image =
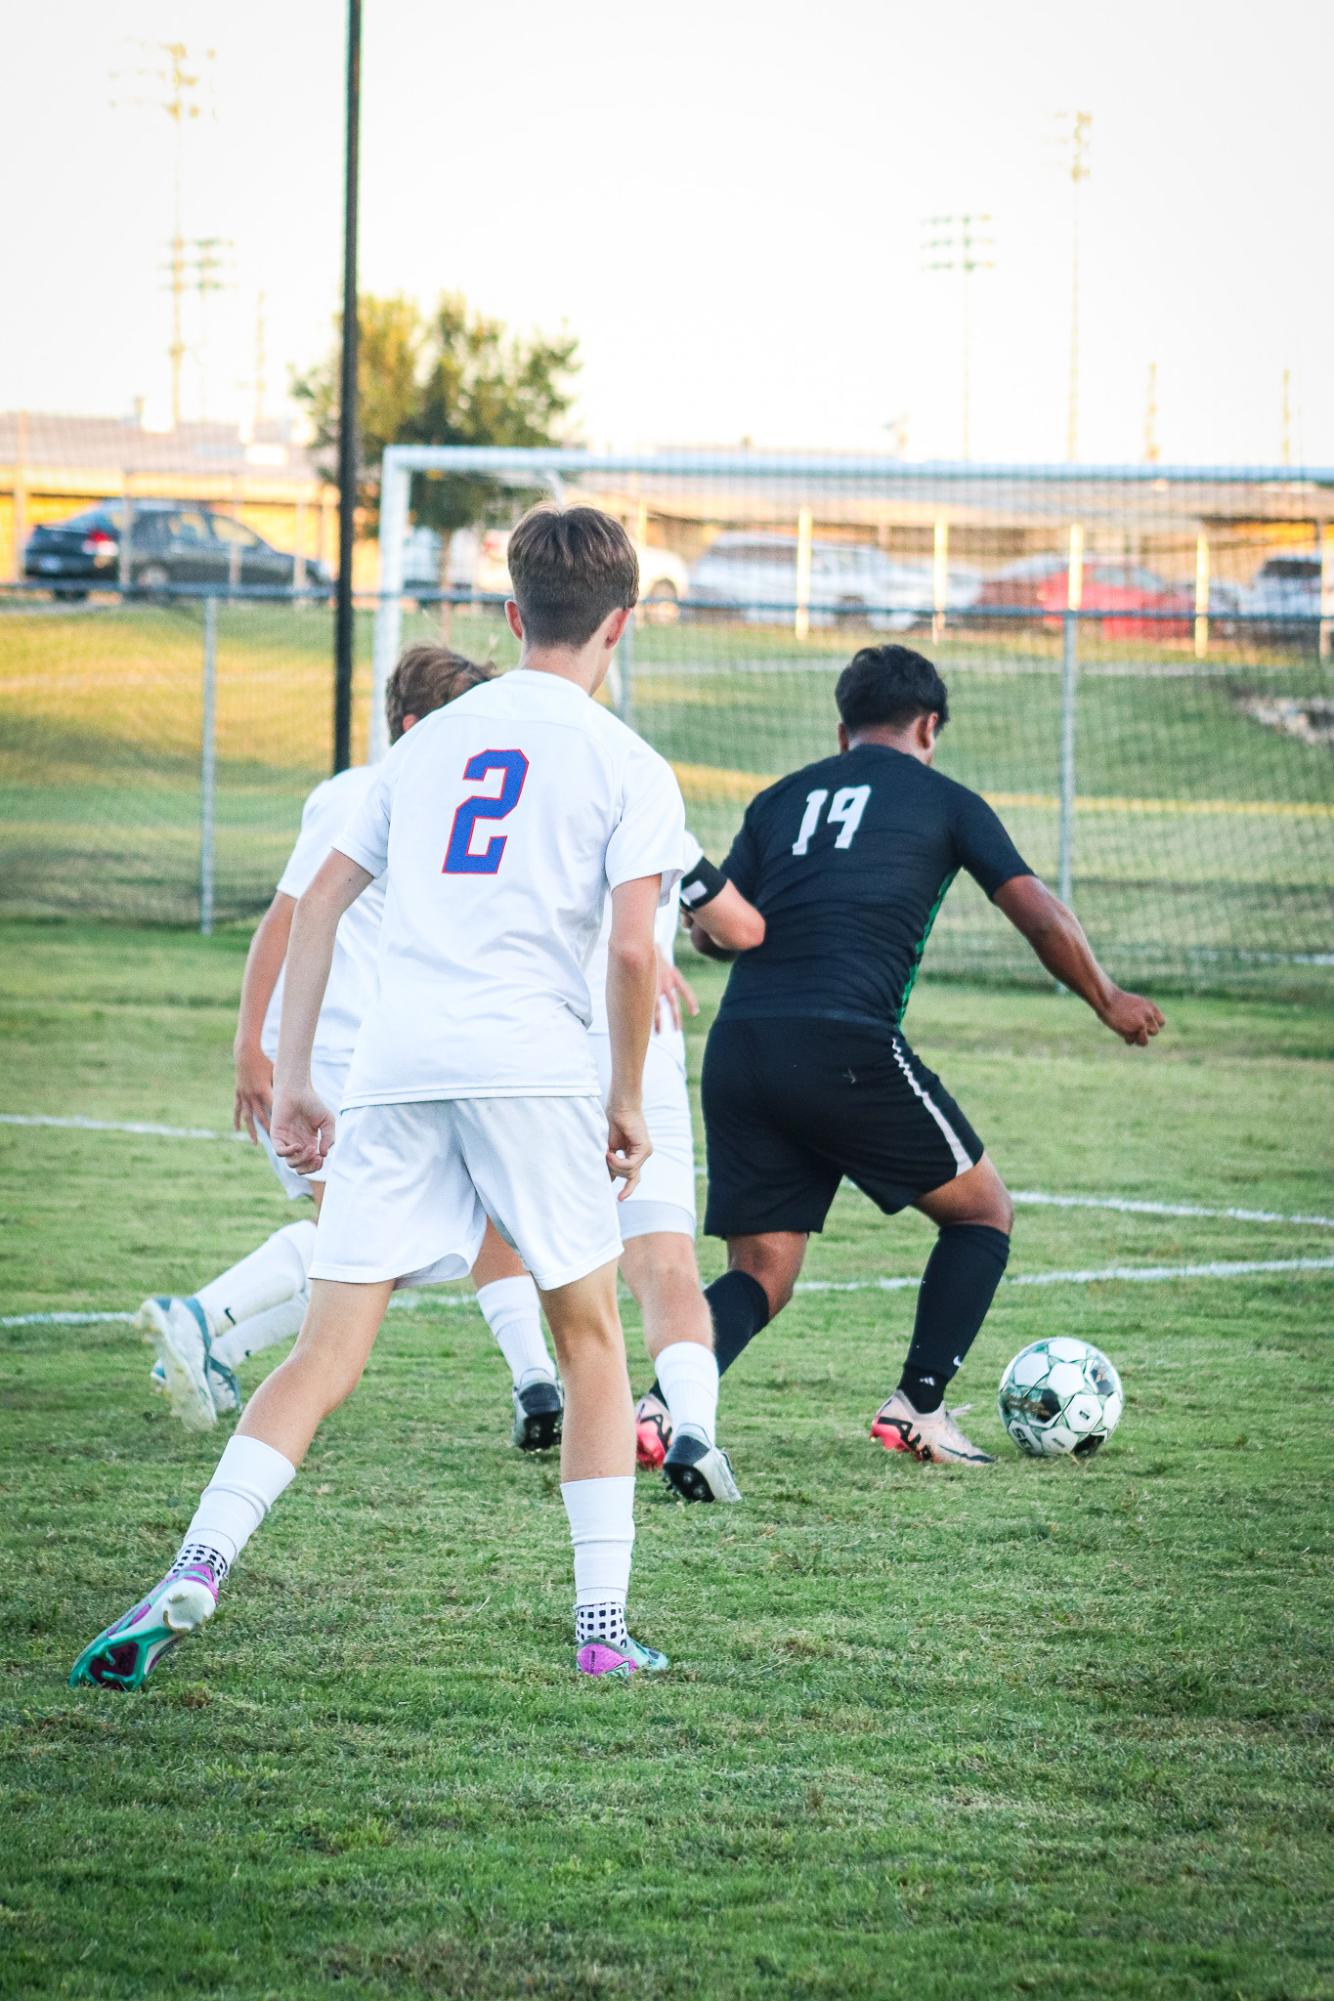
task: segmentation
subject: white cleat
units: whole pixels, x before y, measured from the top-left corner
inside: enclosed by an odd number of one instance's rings
[[[735,1481],[727,1454],[700,1431],[688,1426],[677,1426],[663,1465],[664,1478],[681,1499],[690,1502],[740,1503],[742,1497]]]
[[[881,1407],[872,1423],[871,1434],[886,1450],[908,1453],[922,1463],[975,1466],[994,1464],[993,1457],[982,1451],[966,1437],[950,1412],[943,1407],[931,1413],[919,1413],[902,1392],[896,1391]]]
[[[161,1370],[161,1384],[175,1416],[190,1430],[207,1430],[216,1425],[219,1415],[239,1411],[241,1400],[234,1372],[211,1357],[211,1334],[203,1309],[194,1298],[158,1296],[145,1301],[135,1317],[135,1324],[157,1348],[154,1382]]]

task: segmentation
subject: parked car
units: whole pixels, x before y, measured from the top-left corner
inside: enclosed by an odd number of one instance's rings
[[[1194,614],[1193,588],[1171,584],[1145,567],[1092,555],[1083,561],[1080,610],[1111,615],[1099,620],[1099,629],[1108,636],[1180,637],[1191,629],[1187,623],[1160,614]],[[1025,559],[1007,566],[984,581],[975,601],[974,611],[1028,611],[1041,616],[1046,624],[1056,624],[1069,603],[1069,571],[1066,557],[1055,555]]]
[[[131,503],[129,551],[124,580],[133,589],[151,594],[176,586],[294,589],[297,557],[277,550],[235,518],[198,503],[144,500]],[[93,589],[116,589],[122,581],[121,540],[124,527],[124,502],[110,499],[61,522],[35,528],[24,550],[24,577],[29,580],[49,584],[57,599],[82,599]],[[323,565],[307,557],[304,568],[306,588],[327,591],[332,580]]]
[[[425,599],[441,591],[440,566],[442,538],[436,530],[419,524],[409,530],[404,541],[403,586],[406,593],[419,592]],[[466,527],[451,534],[445,587],[450,590],[468,591],[473,589],[479,542],[478,531]]]
[[[811,544],[811,570],[808,602],[812,623],[826,625],[841,619],[862,621],[877,630],[902,631],[931,616],[935,596],[933,563],[892,557],[873,545],[816,540]],[[690,571],[689,596],[692,608],[732,608],[748,623],[770,623],[790,617],[797,607],[798,540],[794,536],[729,532],[721,533]],[[979,582],[974,573],[956,568],[949,573],[946,609],[966,610],[975,599]]]
[[[1299,637],[1305,629],[1301,622],[1316,620],[1321,616],[1321,557],[1314,552],[1269,557],[1261,566],[1243,597],[1243,609],[1254,622],[1250,629],[1258,635]]]
[[[686,596],[689,575],[686,563],[671,551],[644,544],[636,544],[640,578],[640,601],[647,619],[654,623],[669,623],[677,617],[681,600]],[[481,534],[472,586],[479,594],[509,597],[511,589],[507,555],[510,530],[490,529]]]

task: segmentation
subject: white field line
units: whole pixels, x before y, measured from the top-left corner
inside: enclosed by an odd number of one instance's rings
[[[1287,1275],[1334,1272],[1334,1257],[1228,1261],[1135,1267],[1123,1266],[1014,1275],[1001,1281],[1008,1286],[1023,1287],[1112,1283],[1165,1283],[1197,1278],[1225,1280],[1256,1275]],[[53,1326],[80,1326],[132,1322],[135,1316],[127,1311],[86,1311],[19,1314],[0,1317],[0,1329]],[[798,1281],[796,1291],[806,1293],[891,1292],[918,1288],[920,1276],[894,1276],[855,1279]],[[474,1294],[423,1288],[399,1293],[391,1299],[391,1307],[405,1311],[431,1305],[449,1308],[465,1308],[474,1305]]]
[[[1194,1278],[1230,1279],[1260,1274],[1286,1274],[1334,1271],[1334,1257],[1269,1260],[1215,1261],[1174,1265],[1140,1266],[1112,1266],[1103,1268],[1008,1275],[1002,1282],[1009,1286],[1026,1287],[1068,1284],[1079,1286],[1112,1282],[1164,1283]],[[797,1292],[827,1292],[894,1291],[918,1288],[919,1277],[882,1277],[843,1281],[823,1280],[798,1281]]]
[[[248,1140],[248,1135],[238,1132],[144,1122],[101,1120],[78,1116],[29,1115],[0,1113],[0,1125],[20,1127],[115,1133],[139,1136],[209,1141],[227,1141]]]
[[[1029,1191],[1011,1191],[1015,1205],[1094,1210],[1130,1214],[1334,1229],[1334,1216],[1294,1214],[1235,1206],[1222,1207],[1125,1197]],[[0,1126],[61,1129],[177,1139],[248,1143],[248,1135],[240,1132],[142,1122],[107,1121],[75,1116],[32,1115],[0,1113]],[[702,1182],[707,1178],[702,1168],[697,1170],[696,1179]]]

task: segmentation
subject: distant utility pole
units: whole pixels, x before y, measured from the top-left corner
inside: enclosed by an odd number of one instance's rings
[[[183,298],[192,281],[183,226],[184,129],[203,115],[199,95],[206,73],[182,42],[149,43],[139,39],[139,47],[156,60],[129,73],[150,85],[151,93],[121,100],[163,110],[172,121],[174,129],[172,184],[172,232],[169,240],[168,285],[172,303],[171,336],[168,351],[171,375],[171,411],[173,428],[179,428],[182,418],[182,374],[186,350],[183,332]],[[204,51],[203,66],[215,61],[214,49]],[[200,252],[211,239],[194,239],[195,249]]]
[[[1090,177],[1089,155],[1093,115],[1083,110],[1061,115],[1063,145],[1068,149],[1066,168],[1072,187],[1071,233],[1071,298],[1066,447],[1067,460],[1074,461],[1078,455],[1080,348],[1080,267],[1081,189]]]
[[[1281,409],[1280,463],[1286,467],[1292,465],[1292,372],[1288,366],[1282,370]]]
[[[1155,360],[1148,364],[1144,433],[1144,461],[1150,464],[1159,463],[1161,454],[1158,436],[1158,366]]]
[[[358,464],[358,277],[357,273],[361,28],[361,0],[348,0],[345,106],[345,169],[343,250],[343,292],[338,469],[339,497],[339,563],[336,598],[334,700],[334,772],[345,770],[350,765],[354,617],[352,575]]]
[[[209,296],[231,288],[234,283],[229,263],[235,248],[233,239],[217,237],[184,238],[178,233],[169,241],[166,286],[172,297],[173,339],[171,348],[173,428],[181,422],[181,369],[187,350],[182,334],[182,305],[186,292],[194,293],[201,302],[200,337],[196,350],[203,378],[207,365],[207,326],[203,306]],[[207,395],[201,395],[201,415],[207,415]]]
[[[267,335],[266,292],[261,288],[257,294],[256,307],[252,423],[252,434],[258,437],[265,421],[267,382]]]
[[[962,458],[971,458],[971,360],[972,338],[972,278],[977,271],[995,269],[991,214],[967,213],[931,216],[923,220],[922,258],[924,270],[962,275]]]

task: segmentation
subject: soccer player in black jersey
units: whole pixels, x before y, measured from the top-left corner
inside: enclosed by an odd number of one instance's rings
[[[948,719],[947,690],[933,664],[904,646],[890,645],[859,651],[836,684],[839,753],[784,778],[753,800],[721,873],[764,914],[764,943],[737,958],[705,1052],[702,1080],[709,1181],[705,1230],[728,1240],[729,1270],[708,1288],[721,1371],[790,1300],[811,1231],[820,1232],[842,1177],[852,1179],[887,1215],[914,1205],[939,1227],[919,1293],[914,1332],[900,1382],[874,1418],[871,1436],[924,1462],[987,1464],[944,1408],[944,1393],[979,1331],[1007,1262],[1013,1210],[1004,1183],[963,1111],[903,1038],[901,1022],[932,924],[959,867],[966,869],[1029,942],[1040,961],[1126,1043],[1145,1046],[1164,1024],[1153,1002],[1120,989],[1103,973],[1073,913],[1032,874],[993,809],[977,794],[931,768],[939,732]],[[694,928],[707,939],[707,901]]]

